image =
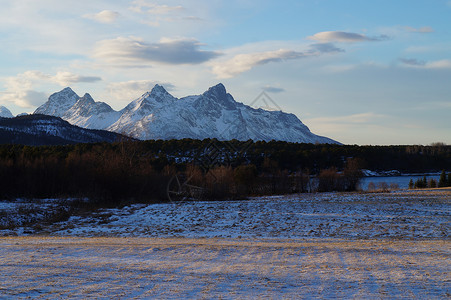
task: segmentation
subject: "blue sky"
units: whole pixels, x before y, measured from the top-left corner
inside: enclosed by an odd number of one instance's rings
[[[130,1],[0,0],[0,104],[9,108],[15,114],[32,111],[46,100],[49,95],[69,85],[80,95],[89,92],[96,101],[104,101],[118,110],[159,83],[177,97],[200,93],[221,81],[237,101],[250,104],[264,89],[279,108],[297,115],[314,133],[327,136],[344,143],[366,145],[451,143],[451,0],[370,1],[339,0],[279,1],[268,0],[220,1],[158,1],[142,0]]]

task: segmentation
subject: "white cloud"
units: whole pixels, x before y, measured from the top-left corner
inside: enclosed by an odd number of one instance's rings
[[[323,42],[351,42],[374,41],[380,41],[388,39],[387,35],[382,35],[375,37],[370,37],[363,34],[353,33],[349,32],[335,31],[326,31],[317,33],[312,36],[307,37],[308,39]]]
[[[54,75],[50,75],[39,71],[31,70],[11,77],[8,77],[3,80],[6,93],[0,95],[0,101],[12,103],[20,107],[31,108],[43,103],[47,99],[47,94],[36,90],[36,86],[55,83],[61,86],[65,86],[73,83],[84,82],[95,82],[101,80],[101,77],[89,76],[83,76],[67,72],[58,72]]]
[[[116,21],[120,14],[117,12],[116,12],[109,10],[104,10],[100,12],[95,14],[87,14],[83,15],[84,18],[91,19],[101,23],[110,24],[108,23],[113,23]]]
[[[13,103],[18,106],[24,108],[30,108],[35,106],[45,101],[47,94],[33,90],[33,85],[34,81],[41,80],[46,80],[50,78],[43,73],[36,71],[27,71],[15,77],[8,77],[4,79],[4,86],[6,89],[6,93],[0,96],[0,101],[4,103]]]
[[[425,67],[429,69],[451,69],[451,60],[445,59],[444,60],[440,60],[436,61],[428,62],[425,64]]]
[[[239,74],[251,70],[254,66],[266,64],[272,62],[276,62],[297,59],[308,56],[313,54],[294,51],[290,50],[280,49],[281,50],[243,54],[239,54],[230,59],[226,61],[213,64],[212,72],[220,78],[230,78],[235,76]]]
[[[115,39],[104,40],[97,43],[94,52],[94,57],[98,58],[116,66],[141,66],[146,65],[152,62],[167,64],[200,64],[216,57],[221,54],[213,51],[202,50],[199,48],[203,45],[195,39],[162,39],[156,43],[147,43],[142,38],[134,37],[119,37]]]
[[[255,66],[267,64],[273,62],[280,62],[321,55],[322,54],[342,52],[345,51],[329,43],[321,43],[317,44],[309,45],[309,49],[303,52],[292,50],[282,49],[269,51],[238,54],[227,60],[212,63],[212,72],[219,78],[230,78],[242,73],[250,70]]]

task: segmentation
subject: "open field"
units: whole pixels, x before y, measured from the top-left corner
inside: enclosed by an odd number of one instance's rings
[[[194,298],[300,298],[377,298],[434,299],[451,297],[451,280],[450,273],[451,241],[387,241],[293,240],[259,240],[245,241],[236,239],[136,238],[70,238],[10,237],[0,239],[0,294],[5,298],[13,297],[54,298],[142,298],[146,297],[167,298],[189,297]]]
[[[90,215],[72,216],[69,220],[48,225],[30,226],[18,226],[0,231],[5,237],[0,238],[0,298],[97,298],[212,298],[369,298],[442,299],[451,297],[451,191],[446,189],[384,193],[333,193],[264,197],[241,201],[211,202],[196,202],[177,204],[132,205],[117,209],[102,209]],[[40,205],[48,211],[56,207],[52,200],[26,203],[22,200],[17,202],[0,202],[1,216],[19,223],[25,217],[14,209],[19,205],[23,214],[32,211],[37,215],[42,212],[33,208]]]

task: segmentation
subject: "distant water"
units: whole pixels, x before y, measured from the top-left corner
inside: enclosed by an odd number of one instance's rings
[[[367,190],[370,182],[373,182],[377,187],[378,183],[386,182],[389,185],[393,183],[398,185],[400,189],[408,189],[410,178],[414,182],[419,179],[423,179],[424,175],[405,175],[403,176],[378,177],[365,177],[361,180],[360,184],[360,188],[364,190]],[[435,179],[437,183],[438,183],[440,176],[441,175],[426,175],[427,180],[431,179]]]

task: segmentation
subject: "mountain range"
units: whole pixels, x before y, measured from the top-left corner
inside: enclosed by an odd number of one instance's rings
[[[79,96],[69,87],[51,95],[46,103],[37,108],[34,114],[42,114],[60,117],[72,124],[89,129],[99,129],[111,131],[143,140],[154,139],[179,139],[188,138],[195,139],[216,138],[220,140],[262,140],[266,141],[275,140],[303,143],[339,143],[331,139],[313,134],[294,114],[276,111],[257,109],[236,101],[226,90],[223,84],[217,84],[200,95],[177,98],[168,93],[162,85],[155,85],[153,89],[134,100],[121,110],[117,112],[104,102],[96,102],[87,92],[83,97]]]

